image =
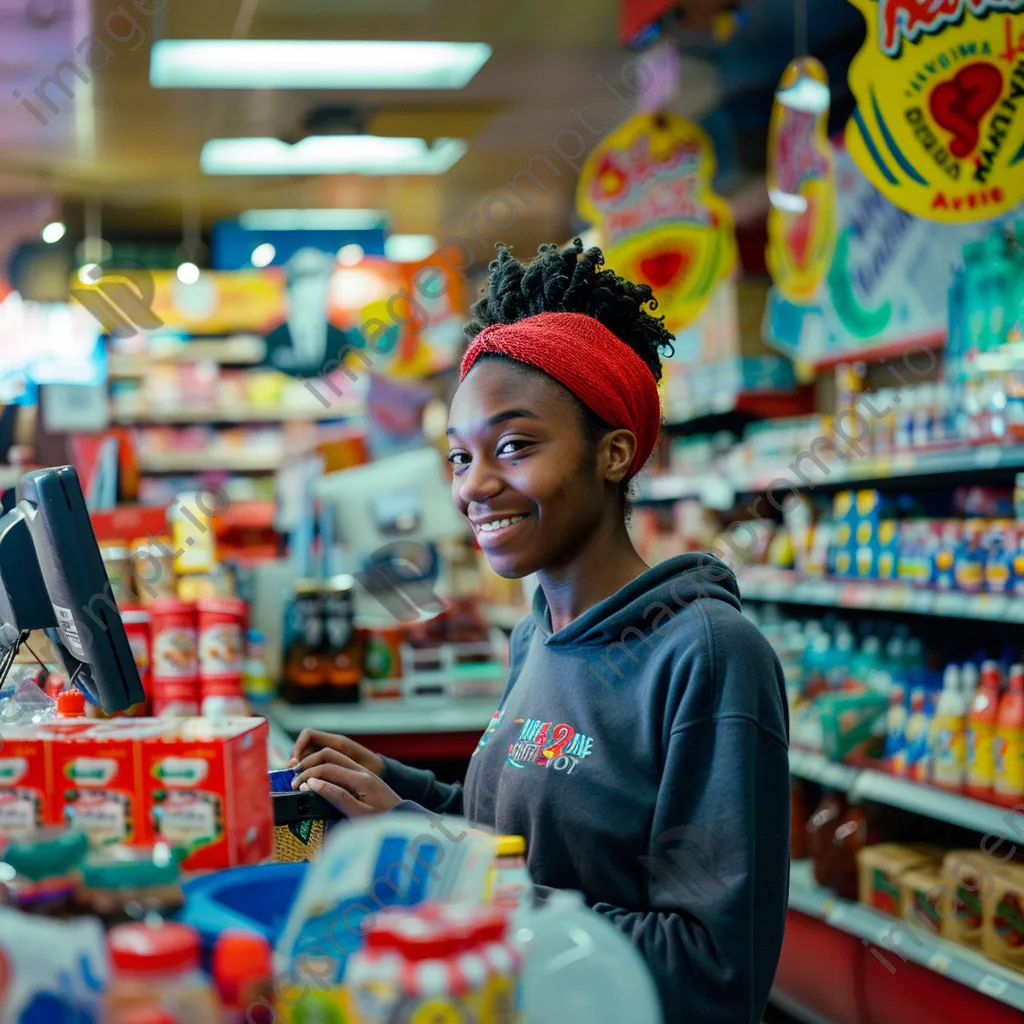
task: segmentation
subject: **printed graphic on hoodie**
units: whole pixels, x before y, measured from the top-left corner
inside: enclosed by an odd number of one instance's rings
[[[504,715],[504,706],[495,712],[486,730],[479,741],[471,756],[476,756],[486,745],[494,733],[500,725]]]
[[[518,739],[509,746],[507,763],[513,767],[522,768],[536,766],[572,774],[579,762],[592,754],[593,738],[577,731],[567,723],[555,723],[538,719],[526,719],[516,718],[514,724],[522,725]]]

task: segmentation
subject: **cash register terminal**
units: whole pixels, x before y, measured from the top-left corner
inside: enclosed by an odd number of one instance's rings
[[[108,714],[123,710],[146,699],[143,687],[98,547],[78,475],[72,466],[28,472],[0,501],[0,684],[21,645],[32,630],[45,630],[51,639],[72,682]]]

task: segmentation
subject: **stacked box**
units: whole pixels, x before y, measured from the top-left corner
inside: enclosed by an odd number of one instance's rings
[[[883,843],[863,848],[857,855],[859,874],[859,899],[861,903],[895,917],[901,916],[903,907],[901,888],[902,878],[909,871],[940,864],[942,851],[937,848],[914,844]]]
[[[992,914],[991,908],[993,887],[990,866],[977,849],[951,851],[943,858],[942,877],[945,891],[943,900],[942,927],[942,937],[979,951],[982,949],[985,919]]]
[[[991,901],[986,901],[982,942],[982,950],[989,959],[1024,972],[1024,867],[1016,863],[997,866],[992,872],[994,884]]]
[[[92,845],[148,845],[160,841],[194,848],[183,863],[185,870],[218,869],[259,862],[272,852],[272,810],[265,780],[268,756],[267,723],[264,719],[228,718],[224,719],[121,719],[105,721],[53,722],[31,727],[9,728],[0,755],[0,830],[12,836],[25,835],[38,825],[73,825],[86,833]]]
[[[148,810],[153,839],[174,846],[192,846],[195,850],[184,863],[186,870],[211,869],[257,863],[271,854],[273,821],[269,792],[265,782],[267,770],[267,726],[264,720],[240,719],[184,719],[177,730],[151,739],[141,744],[140,782],[143,804]]]
[[[945,911],[943,879],[940,862],[910,869],[900,876],[900,913],[902,918],[933,935],[940,935],[942,928],[942,917]]]

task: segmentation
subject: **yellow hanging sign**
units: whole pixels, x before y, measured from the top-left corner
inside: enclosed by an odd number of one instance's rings
[[[916,216],[949,223],[985,220],[1007,212],[1024,199],[1024,0],[849,0],[864,13],[868,29],[866,42],[850,66],[849,81],[858,105],[846,128],[846,141],[851,156],[875,186],[896,206]]]
[[[595,225],[602,236],[607,264],[629,280],[652,286],[668,329],[674,333],[696,320],[717,282],[732,273],[736,263],[736,244],[729,206],[710,189],[716,164],[711,140],[700,127],[667,113],[637,115],[608,135],[589,155],[578,182],[576,203],[580,215]]]
[[[768,153],[768,185],[769,197],[767,265],[779,293],[791,303],[806,304],[812,301],[830,266],[836,239],[836,208],[834,154],[828,138],[828,75],[821,63],[808,56],[791,62],[780,81],[770,123]]]

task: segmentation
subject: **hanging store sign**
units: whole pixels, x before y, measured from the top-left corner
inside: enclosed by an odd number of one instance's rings
[[[1008,211],[1024,199],[1024,0],[849,0],[864,13],[868,29],[866,42],[850,66],[849,81],[858,105],[847,126],[846,139],[852,157],[880,192],[901,209],[919,217],[949,223],[985,220]]]
[[[589,155],[577,186],[577,208],[582,217],[599,227],[608,264],[627,279],[651,285],[669,330],[676,332],[697,319],[717,283],[732,273],[736,263],[736,244],[729,206],[710,189],[715,170],[714,150],[708,135],[696,125],[669,114],[641,114],[629,120],[604,139]]]
[[[823,66],[814,58],[804,57],[790,63],[780,81],[770,122],[767,171],[769,199],[767,265],[779,293],[791,303],[804,304],[813,300],[829,269],[836,240],[836,209],[834,155],[827,133],[829,102],[828,76]]]

